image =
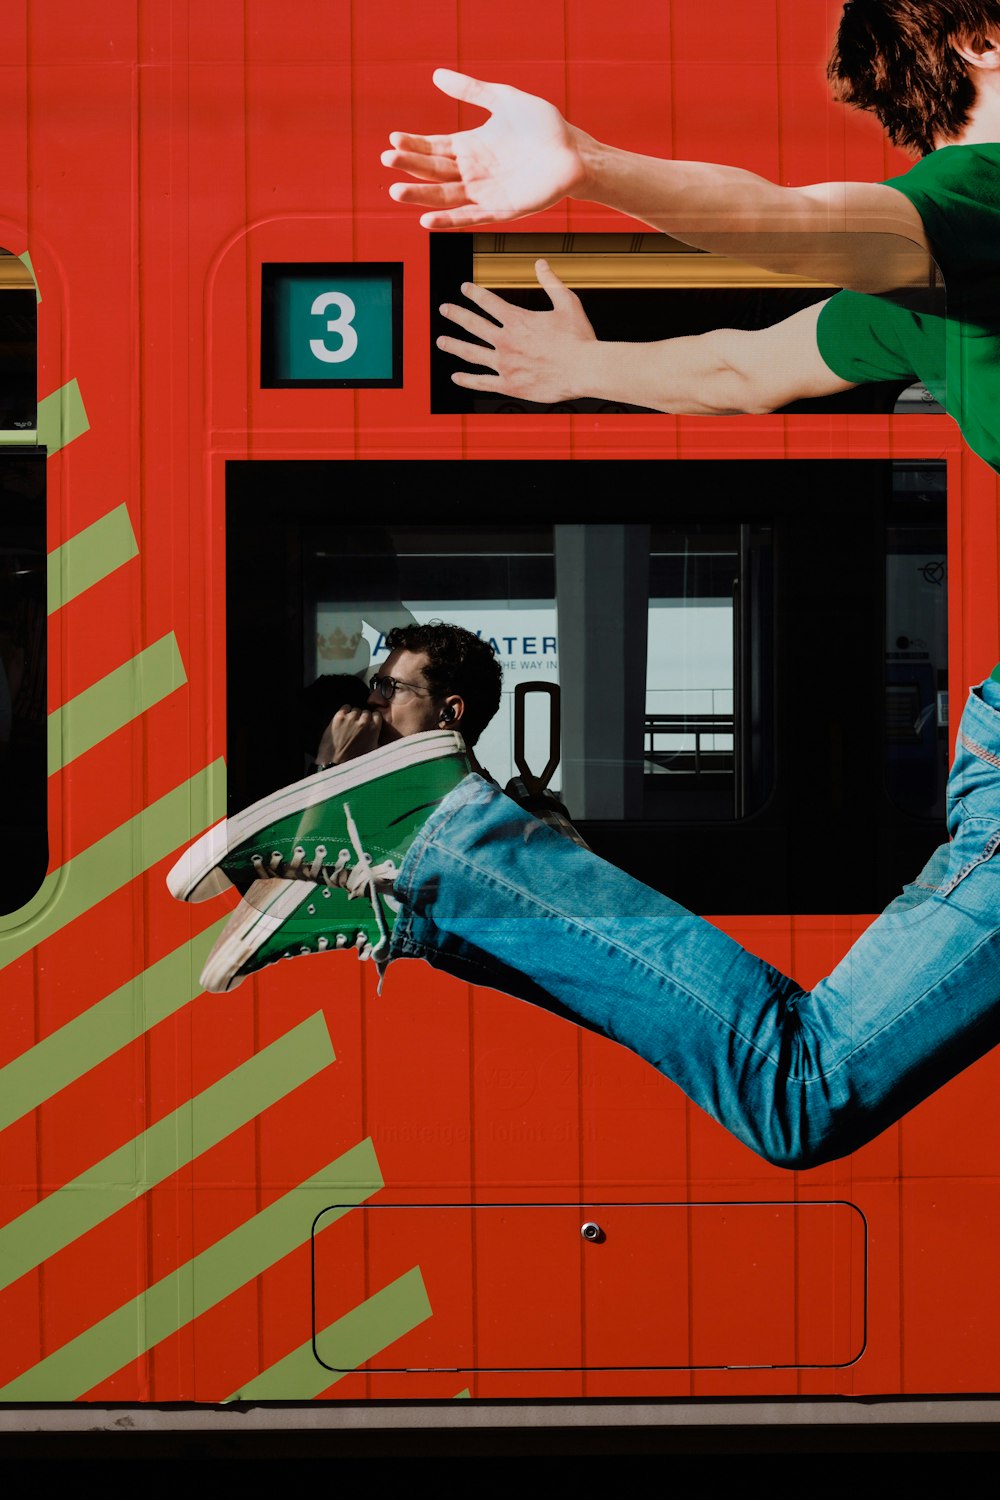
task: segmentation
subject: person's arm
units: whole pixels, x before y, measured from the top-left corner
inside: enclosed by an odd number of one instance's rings
[[[802,274],[853,290],[877,292],[926,279],[928,246],[920,216],[904,194],[882,183],[844,182],[785,188],[740,168],[642,156],[605,145],[568,123],[551,103],[508,86],[483,82],[440,68],[433,80],[444,93],[490,111],[490,117],[477,128],[448,135],[391,134],[392,149],[382,154],[382,164],[407,174],[413,181],[393,183],[389,192],[396,201],[426,208],[420,222],[429,229],[462,228],[507,221],[543,210],[567,197],[594,201],[616,209],[696,247],[746,258],[763,267]]]
[[[577,296],[541,261],[535,263],[539,280],[553,304],[552,312],[527,311],[513,306],[487,289],[466,283],[461,291],[489,317],[457,305],[444,305],[440,311],[468,333],[488,341],[489,348],[445,335],[437,340],[439,348],[470,363],[483,365],[495,373],[454,372],[452,381],[468,389],[547,403],[590,397],[625,402],[676,414],[716,415],[769,412],[794,400],[814,398],[850,389],[853,383],[838,376],[826,365],[819,352],[816,329],[823,303],[810,306],[774,326],[758,331],[721,329],[695,336],[640,343],[598,342]]]

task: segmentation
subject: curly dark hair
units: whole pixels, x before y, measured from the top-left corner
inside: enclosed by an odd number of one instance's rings
[[[940,142],[955,139],[967,121],[976,91],[965,64],[954,48],[957,41],[976,47],[984,46],[988,34],[1000,31],[1000,0],[847,0],[827,72],[838,100],[876,114],[893,144],[925,156]]]
[[[500,704],[502,671],[492,645],[460,626],[439,621],[393,627],[386,636],[385,645],[389,652],[398,649],[424,653],[428,660],[423,672],[428,685],[436,695],[460,694],[464,701],[465,709],[460,726],[463,737],[470,747],[475,745],[483,730],[494,716]]]

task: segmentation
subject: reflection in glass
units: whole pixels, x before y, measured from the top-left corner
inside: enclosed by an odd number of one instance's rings
[[[495,529],[487,527],[388,526],[377,528],[338,528],[335,546],[315,545],[309,562],[313,628],[307,628],[306,676],[327,672],[352,672],[366,678],[386,657],[385,636],[394,624],[443,620],[463,627],[493,643],[503,669],[503,694],[499,712],[475,746],[478,760],[502,786],[517,773],[514,757],[514,692],[519,683],[559,683],[552,526]],[[529,700],[525,729],[525,758],[533,771],[545,766],[550,756],[548,712]],[[558,765],[549,786],[558,795],[562,784]]]
[[[772,715],[771,528],[733,523],[729,526],[654,527],[651,542],[644,740],[645,816],[680,820],[740,818],[762,806],[772,783],[768,727]]]
[[[899,466],[895,470],[893,493],[886,516],[885,681],[886,782],[891,801],[902,810],[917,816],[943,818],[948,765],[947,576],[945,475],[944,466]]]
[[[45,451],[0,453],[0,739],[0,836],[10,855],[0,866],[0,914],[16,911],[37,891],[47,868],[47,759],[46,646]]]

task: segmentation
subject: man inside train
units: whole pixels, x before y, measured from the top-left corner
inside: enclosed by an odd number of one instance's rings
[[[452,134],[393,133],[382,163],[409,176],[388,189],[395,201],[422,207],[427,229],[465,229],[510,221],[573,198],[601,203],[700,249],[732,254],[764,267],[801,272],[844,289],[768,328],[755,331],[726,330],[639,344],[598,341],[578,299],[542,260],[536,273],[553,306],[546,312],[524,310],[469,282],[460,289],[471,306],[446,304],[440,311],[470,338],[443,336],[438,346],[479,369],[454,372],[453,382],[468,389],[549,403],[591,396],[680,414],[767,413],[798,399],[824,397],[872,380],[919,379],[956,419],[969,446],[995,468],[1000,465],[1000,325],[995,278],[1000,230],[1000,0],[847,0],[828,70],[837,98],[877,115],[892,143],[921,155],[914,168],[883,183],[833,182],[786,188],[736,167],[645,157],[605,145],[563,119],[556,107],[522,91],[439,68],[433,80],[444,93],[490,112],[484,124]],[[921,301],[912,284],[927,275],[929,253],[945,278],[947,318]]]
[[[384,640],[388,656],[370,680],[368,698],[362,706],[346,702],[333,715],[323,733],[315,756],[320,770],[344,764],[396,740],[434,729],[451,729],[461,734],[473,765],[473,748],[500,706],[502,671],[491,644],[462,627],[441,622],[394,627]]]

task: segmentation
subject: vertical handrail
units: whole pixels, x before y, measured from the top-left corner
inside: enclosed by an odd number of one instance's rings
[[[560,738],[561,730],[559,685],[554,683],[534,682],[518,682],[514,691],[514,762],[529,792],[539,792],[547,788],[560,759]],[[549,696],[549,743],[548,758],[540,775],[535,775],[527,764],[525,747],[526,699],[530,692],[543,692]]]

